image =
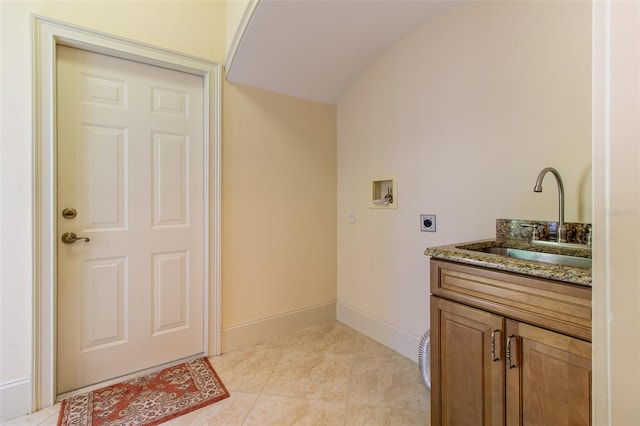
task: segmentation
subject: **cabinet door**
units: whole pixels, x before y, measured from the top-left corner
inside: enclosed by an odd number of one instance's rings
[[[486,425],[504,425],[504,386],[505,374],[503,358],[504,324],[503,317],[453,302],[431,296],[431,353],[432,389],[431,400],[433,425],[471,426]]]
[[[518,322],[507,320],[507,425],[514,425],[591,425],[591,343]]]

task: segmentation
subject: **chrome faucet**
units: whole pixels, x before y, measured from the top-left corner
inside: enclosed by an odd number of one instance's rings
[[[562,179],[559,173],[555,168],[547,167],[542,170],[537,177],[534,189],[534,192],[542,192],[542,181],[547,172],[551,172],[555,177],[558,189],[559,199],[559,220],[557,232],[557,242],[566,242],[566,230],[564,218],[564,188]]]

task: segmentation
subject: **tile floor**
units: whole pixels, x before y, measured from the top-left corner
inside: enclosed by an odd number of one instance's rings
[[[308,328],[294,335],[210,358],[212,365],[231,394],[229,398],[166,423],[166,425],[279,425],[430,425],[430,396],[425,386],[416,363],[339,322],[335,323]],[[12,421],[7,425],[56,425],[58,405]]]

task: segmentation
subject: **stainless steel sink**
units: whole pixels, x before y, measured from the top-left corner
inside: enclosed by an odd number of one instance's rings
[[[512,248],[491,246],[472,249],[476,251],[484,252],[518,259],[535,261],[553,264],[583,268],[592,268],[592,259],[583,257],[557,254],[540,252]]]

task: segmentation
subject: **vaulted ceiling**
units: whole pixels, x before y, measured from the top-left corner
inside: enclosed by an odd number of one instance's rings
[[[402,38],[430,19],[459,4],[461,0],[260,0],[256,5],[235,51],[227,62],[227,77],[229,81],[324,103],[337,104],[359,75],[380,55]]]

